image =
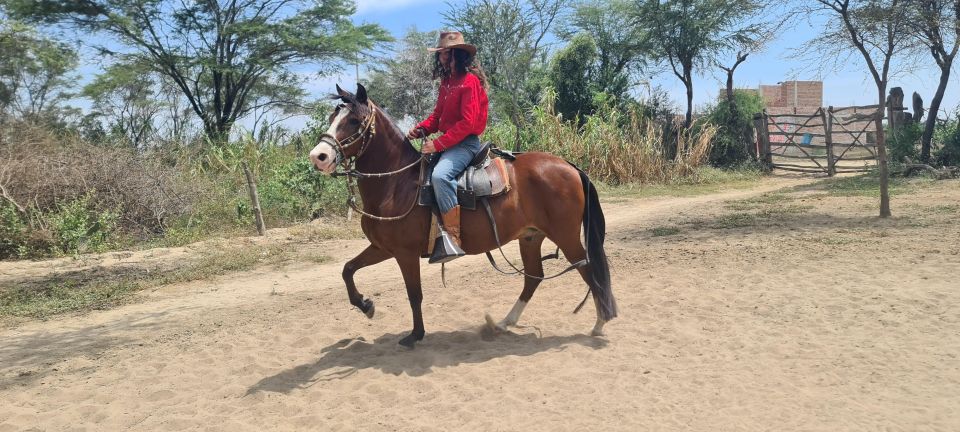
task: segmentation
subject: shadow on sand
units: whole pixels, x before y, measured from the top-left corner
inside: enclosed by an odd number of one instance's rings
[[[594,349],[601,349],[607,345],[606,339],[584,335],[539,337],[535,334],[503,333],[494,338],[484,337],[477,331],[460,330],[451,332],[431,332],[413,351],[401,347],[396,342],[406,334],[385,334],[370,343],[361,337],[341,340],[322,349],[322,355],[317,361],[300,365],[263,379],[248,389],[247,395],[262,392],[289,393],[294,390],[308,388],[316,383],[346,378],[363,369],[375,369],[394,375],[422,376],[431,373],[434,368],[450,367],[465,364],[482,363],[493,359],[511,356],[528,356],[543,352],[564,350],[571,345],[578,345]]]

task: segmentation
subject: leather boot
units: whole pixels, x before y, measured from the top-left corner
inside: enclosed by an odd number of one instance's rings
[[[428,263],[444,263],[465,255],[461,247],[460,230],[460,206],[456,206],[448,212],[441,215],[441,217],[444,229],[440,232],[440,236],[436,240],[433,252]]]
[[[450,235],[452,239],[458,247],[462,249],[462,245],[460,235],[461,232],[460,227],[460,218],[461,208],[458,204],[446,213],[442,214],[442,222],[445,229]]]

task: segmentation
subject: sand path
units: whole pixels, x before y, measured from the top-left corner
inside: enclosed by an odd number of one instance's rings
[[[696,197],[635,199],[607,205],[608,247],[621,317],[608,325],[605,339],[587,336],[595,318],[591,307],[576,316],[570,313],[586,289],[575,274],[543,283],[514,332],[487,341],[478,332],[486,312],[502,318],[518,296],[523,281],[495,273],[480,256],[461,259],[448,266],[448,288],[441,287],[438,267],[423,265],[427,338],[411,352],[395,344],[409,330],[410,316],[399,272],[389,261],[357,273],[359,290],[377,302],[377,316],[371,321],[348,305],[340,276],[341,265],[365,247],[365,241],[330,241],[319,246],[335,259],[325,264],[295,264],[279,270],[267,268],[152,290],[141,301],[110,310],[23,323],[0,331],[0,431],[39,430],[523,430],[528,431],[605,430],[960,430],[960,289],[955,275],[960,274],[960,181],[943,182],[894,200],[895,220],[876,220],[870,198],[831,197],[803,189],[810,179],[774,178],[755,188]],[[786,222],[724,227],[725,204],[785,188],[807,212]],[[26,264],[3,264],[3,273],[30,272]],[[653,235],[655,227],[677,227],[675,235]],[[546,272],[564,267],[551,261]]]

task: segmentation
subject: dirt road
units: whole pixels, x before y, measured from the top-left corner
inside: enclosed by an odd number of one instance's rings
[[[135,303],[109,310],[17,324],[0,332],[0,431],[41,430],[205,430],[527,431],[638,430],[960,430],[960,237],[960,181],[929,182],[893,197],[893,220],[878,220],[874,198],[831,195],[808,179],[774,178],[755,188],[696,197],[635,199],[606,204],[608,251],[621,317],[607,325],[605,338],[588,337],[595,317],[592,308],[570,314],[586,288],[575,274],[543,283],[521,319],[522,327],[493,339],[481,337],[484,312],[502,318],[519,295],[522,280],[496,274],[481,257],[468,257],[448,265],[448,288],[441,287],[438,267],[423,265],[427,337],[413,352],[396,345],[410,327],[410,316],[399,272],[391,261],[357,273],[358,287],[377,302],[377,316],[370,321],[348,305],[340,274],[341,264],[364,248],[365,241],[332,241],[314,246],[334,258],[328,263],[267,268],[152,290]],[[5,271],[29,271],[30,265],[3,263]],[[547,272],[564,266],[550,261]]]

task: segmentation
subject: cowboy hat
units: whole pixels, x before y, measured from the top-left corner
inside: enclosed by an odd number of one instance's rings
[[[428,48],[428,51],[433,52],[442,51],[440,50],[458,48],[467,51],[471,56],[476,55],[477,47],[471,44],[466,44],[462,33],[455,31],[449,31],[447,32],[441,32],[439,36],[438,46],[435,48]]]

